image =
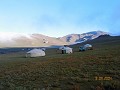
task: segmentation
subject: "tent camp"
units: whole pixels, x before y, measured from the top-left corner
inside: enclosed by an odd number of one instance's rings
[[[58,49],[62,51],[62,54],[67,54],[65,53],[69,54],[72,53],[72,48],[68,47],[62,47]]]
[[[26,53],[26,57],[34,57],[45,56],[45,52],[43,50],[39,49],[33,49],[31,50]]]

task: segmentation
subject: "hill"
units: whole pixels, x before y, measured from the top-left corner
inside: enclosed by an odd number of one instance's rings
[[[27,34],[29,35],[24,34],[10,33],[0,33],[0,47],[46,47],[54,45],[67,45],[72,44],[78,42],[83,42],[85,41],[94,39],[101,35],[103,35],[107,34],[106,32],[98,31],[92,31],[94,32],[90,32],[82,34],[73,34],[67,35],[63,37],[55,38],[56,37],[51,37],[40,34]]]
[[[88,43],[93,45],[94,48],[98,48],[102,46],[111,45],[115,46],[113,45],[117,44],[115,45],[120,45],[119,41],[120,43],[120,36],[116,36],[104,35],[100,35],[99,37],[94,39],[95,40],[89,40],[85,42],[76,44],[75,45],[71,45],[69,46],[75,48],[75,47],[79,48],[81,46],[85,44],[89,44]]]
[[[62,40],[69,43],[70,44],[74,44],[76,42],[77,43],[78,41],[78,43],[90,40],[92,40],[102,35],[107,35],[108,33],[100,31],[91,31],[93,32],[89,32],[81,34],[73,34],[67,35],[63,37],[59,38]]]

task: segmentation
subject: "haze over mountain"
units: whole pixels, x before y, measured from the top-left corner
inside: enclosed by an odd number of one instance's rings
[[[91,31],[93,32],[89,32],[81,34],[71,34],[61,37],[58,38],[46,36],[41,34],[31,34],[25,35],[27,34],[10,33],[0,33],[0,47],[43,47],[55,45],[65,45],[65,44],[67,45],[72,44],[79,43],[90,40],[94,39],[102,35],[104,35],[108,34],[108,33],[100,31]]]

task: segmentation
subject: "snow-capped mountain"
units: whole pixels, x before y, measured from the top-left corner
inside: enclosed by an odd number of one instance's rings
[[[94,39],[100,36],[101,35],[103,35],[108,34],[108,33],[100,31],[92,31],[94,32],[90,32],[81,34],[72,34],[64,36],[59,38],[51,37],[40,34],[27,34],[11,33],[0,33],[0,47],[30,47],[45,46],[58,45],[73,44],[83,42],[85,41]]]
[[[108,34],[108,33],[101,31],[91,31],[93,32],[89,32],[81,34],[73,34],[67,35],[63,37],[59,38],[65,42],[72,44],[73,43],[77,43],[84,42],[85,41],[94,39],[102,35],[104,35]]]

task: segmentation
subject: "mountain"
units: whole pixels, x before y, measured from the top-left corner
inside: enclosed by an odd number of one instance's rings
[[[106,47],[107,48],[109,44],[109,47],[112,46],[116,45],[114,46],[120,46],[120,36],[114,36],[106,35],[102,35],[92,40],[87,41],[82,43],[74,44],[76,45],[71,45],[69,46],[73,48],[77,48],[76,51],[77,51],[79,47],[85,45],[85,44],[89,44],[93,45],[93,48],[96,49],[101,48],[102,46],[102,48]],[[114,48],[113,47],[113,49],[114,49]]]
[[[91,31],[93,32],[89,32],[81,34],[72,34],[59,38],[60,39],[65,42],[69,43],[70,44],[74,44],[83,42],[94,39],[102,35],[104,35],[108,34],[108,33],[101,31]]]
[[[45,46],[60,45],[64,45],[79,43],[94,39],[100,36],[100,35],[104,35],[108,34],[108,33],[100,31],[92,31],[94,32],[90,32],[81,34],[71,34],[61,37],[58,38],[46,36],[41,34],[31,34],[25,35],[27,34],[10,33],[0,33],[0,47],[41,47]]]
[[[40,34],[31,34],[27,35],[23,34],[7,33],[3,34],[0,33],[0,47],[33,47],[46,46],[57,45],[61,45],[68,44],[62,41],[57,39],[58,38],[50,37]]]

